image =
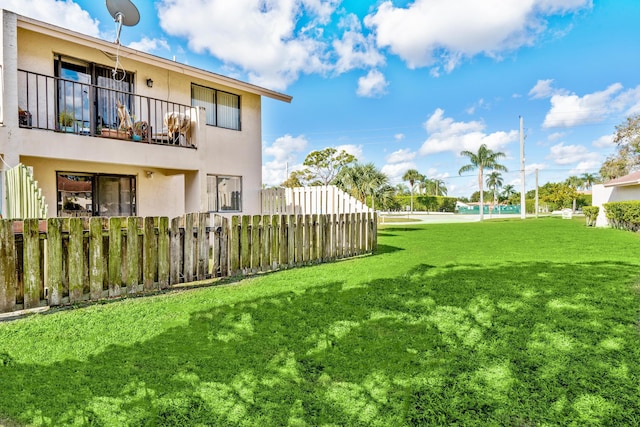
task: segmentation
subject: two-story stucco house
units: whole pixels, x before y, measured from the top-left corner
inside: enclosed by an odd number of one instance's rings
[[[290,96],[244,82],[71,31],[3,10],[0,49],[0,78],[2,85],[0,104],[0,152],[3,170],[21,163],[30,168],[48,204],[48,216],[178,216],[188,211],[260,214],[261,167],[261,100],[263,96],[286,102],[292,101]],[[4,183],[1,213],[6,209],[6,191]]]

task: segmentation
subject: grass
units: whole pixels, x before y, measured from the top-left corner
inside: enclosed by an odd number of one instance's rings
[[[0,425],[132,425],[317,426],[490,425],[501,426],[586,425],[640,425],[640,361],[638,280],[640,276],[640,236],[616,230],[585,228],[582,221],[548,218],[536,220],[487,221],[483,223],[390,226],[380,229],[379,251],[373,256],[270,274],[234,284],[109,303],[0,323]]]

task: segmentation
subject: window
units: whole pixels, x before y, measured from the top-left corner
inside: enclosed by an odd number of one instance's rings
[[[89,132],[89,127],[92,122],[98,126],[116,128],[118,124],[116,108],[118,101],[132,111],[133,105],[132,93],[134,92],[134,73],[120,71],[114,76],[110,68],[68,57],[58,56],[55,60],[55,65],[56,76],[62,78],[58,82],[58,102],[57,109],[60,125],[66,127],[72,127],[71,131]]]
[[[240,97],[237,95],[213,89],[198,85],[192,84],[191,95],[192,93],[192,106],[196,107],[201,106],[206,109],[206,124],[236,130],[240,130],[241,126],[240,121]]]
[[[135,191],[136,183],[135,176],[79,173],[71,173],[57,172],[57,204],[59,217],[110,216],[136,216],[136,204]]]
[[[207,177],[208,209],[211,212],[240,212],[242,209],[242,178],[235,176],[222,176],[210,175]]]

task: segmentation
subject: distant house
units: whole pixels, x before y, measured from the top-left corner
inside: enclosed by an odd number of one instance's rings
[[[592,201],[592,205],[600,207],[599,214],[596,221],[596,226],[604,227],[609,225],[603,206],[605,203],[621,201],[640,200],[640,171],[638,171],[602,184],[593,185]]]
[[[257,214],[261,212],[262,163],[261,98],[266,97],[285,102],[291,102],[290,96],[228,77],[162,58],[5,11],[0,9],[2,24],[0,63],[2,90],[0,94],[0,151],[3,171],[22,163],[31,171],[48,204],[48,216],[178,216],[186,212],[205,211],[226,214]],[[3,181],[0,213],[5,214],[7,192]]]

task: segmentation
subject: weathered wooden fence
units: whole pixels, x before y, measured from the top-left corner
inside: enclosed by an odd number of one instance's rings
[[[312,214],[373,213],[372,209],[363,203],[335,186],[330,185],[328,186],[319,186],[288,188],[279,188],[265,189],[261,191],[262,209],[262,213],[273,214]]]
[[[350,257],[373,252],[376,246],[376,219],[374,214],[234,216],[230,219],[206,213],[186,215],[169,221],[167,217],[51,218],[46,220],[28,219],[22,221],[0,220],[0,313],[40,307],[70,304],[128,295],[154,292],[188,283],[219,277],[245,275]]]

